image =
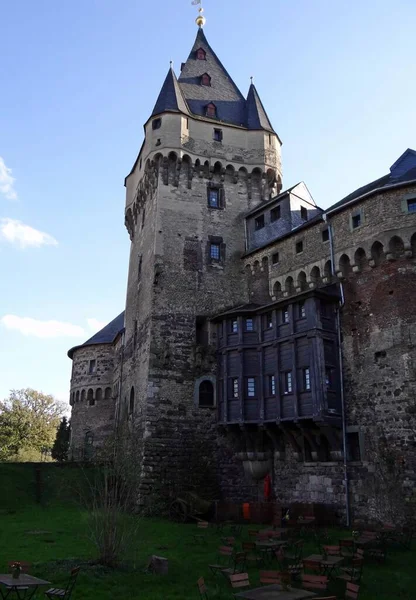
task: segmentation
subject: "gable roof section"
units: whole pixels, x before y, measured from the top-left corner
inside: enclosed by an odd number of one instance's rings
[[[246,103],[246,120],[248,129],[263,129],[274,133],[274,130],[271,124],[254,84],[251,84],[249,90]]]
[[[246,115],[246,102],[240,91],[210,46],[201,27],[198,32],[190,54],[182,69],[178,82],[184,97],[191,112],[199,116],[205,116],[205,108],[210,102],[214,103],[217,109],[217,117],[219,121],[245,127]],[[204,86],[200,84],[201,77],[206,72],[211,78],[211,86]],[[205,60],[198,60],[195,53],[201,47],[206,53]]]
[[[124,319],[125,313],[124,311],[114,319],[102,329],[84,343],[80,345],[76,346],[72,348],[68,351],[68,356],[72,359],[75,351],[80,348],[100,344],[112,344],[120,333],[124,330]]]
[[[327,209],[325,212],[330,213],[341,208],[346,205],[366,195],[380,191],[391,186],[403,185],[408,182],[416,180],[416,151],[409,149],[399,157],[399,158],[390,169],[390,173],[382,177],[359,188],[336,203]]]
[[[152,113],[152,116],[168,111],[174,111],[189,114],[188,108],[184,99],[177,79],[172,67],[170,67]]]

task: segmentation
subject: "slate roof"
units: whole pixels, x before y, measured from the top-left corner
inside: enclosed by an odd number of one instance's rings
[[[218,120],[238,125],[244,125],[246,103],[244,98],[236,85],[209,44],[202,29],[200,27],[190,54],[182,69],[181,74],[178,80],[183,94],[192,113],[201,116],[205,116],[205,108],[210,102],[214,103],[217,109],[217,116]],[[211,78],[211,86],[204,86],[200,84],[201,77],[206,72]],[[196,60],[196,52],[201,47],[206,53],[206,60]]]
[[[248,129],[262,129],[274,132],[274,130],[271,124],[254,84],[251,84],[250,86],[246,103],[246,121]]]
[[[407,170],[406,172],[399,176],[395,176],[394,164],[390,173],[374,181],[359,188],[335,204],[328,208],[325,212],[330,213],[355,200],[357,200],[363,196],[379,190],[383,192],[383,188],[391,186],[402,185],[409,181],[416,180],[416,165]]]
[[[80,348],[100,344],[112,344],[120,333],[124,330],[124,317],[125,313],[124,311],[114,319],[102,329],[84,343],[80,345],[76,346],[72,348],[68,351],[68,356],[72,359],[75,351]]]
[[[171,66],[167,75],[152,113],[152,116],[159,114],[166,111],[174,111],[189,114],[189,111],[183,96],[177,78]]]

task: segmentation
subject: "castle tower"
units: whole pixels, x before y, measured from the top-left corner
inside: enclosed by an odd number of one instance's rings
[[[125,221],[131,242],[125,321],[125,343],[122,370],[122,390],[118,407],[118,421],[134,421],[142,444],[144,469],[143,494],[157,481],[166,481],[168,475],[180,485],[189,476],[196,477],[190,462],[195,461],[196,469],[207,483],[208,462],[215,462],[216,426],[216,367],[214,331],[209,324],[209,318],[216,313],[249,301],[242,272],[241,257],[245,251],[244,215],[262,201],[281,190],[280,141],[270,122],[253,83],[245,99],[212,49],[200,27],[188,59],[182,66],[179,80],[170,67],[150,118],[144,124],[145,139],[131,171],[126,178],[126,200]]]

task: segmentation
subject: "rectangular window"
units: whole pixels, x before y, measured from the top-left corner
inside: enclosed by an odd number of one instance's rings
[[[96,360],[94,359],[89,361],[89,374],[94,374],[96,371]]]
[[[360,441],[360,437],[358,432],[347,432],[347,455],[349,461],[362,461],[361,454]]]
[[[322,230],[322,241],[325,242],[329,241],[329,228],[325,228],[327,229]]]
[[[208,203],[209,207],[214,208],[219,208],[219,202],[220,190],[216,188],[210,188],[208,192]]]
[[[306,303],[303,302],[299,303],[299,318],[305,318],[306,316],[306,311],[305,304]]]
[[[185,122],[186,124],[186,129],[190,130],[189,129],[189,120],[187,117]]]
[[[302,372],[303,374],[303,389],[306,391],[310,391],[311,387],[310,376],[310,371],[309,367],[305,368],[304,368]]]
[[[238,378],[232,378],[232,397],[235,398],[239,398],[239,382]]]
[[[270,218],[271,222],[273,222],[281,218],[281,209],[280,205],[273,208],[270,213]]]
[[[274,265],[279,263],[279,253],[277,252],[272,255],[272,264]]]
[[[407,202],[407,209],[409,213],[416,213],[416,198],[412,198],[414,199],[408,199]]]
[[[284,390],[285,394],[288,394],[293,392],[292,378],[292,373],[293,372],[289,371],[285,373],[284,374]]]
[[[162,122],[161,118],[157,118],[152,121],[152,129],[155,130],[159,129],[161,126],[161,122]]]
[[[327,367],[325,370],[325,383],[327,390],[332,390],[333,388],[333,369]]]
[[[237,333],[238,331],[238,320],[236,319],[231,322],[231,329],[232,333]]]
[[[282,312],[282,323],[289,323],[289,313],[288,309],[283,309]]]
[[[216,261],[220,261],[221,253],[221,251],[220,244],[212,243],[210,245],[210,256],[211,260]]]
[[[361,217],[361,213],[356,213],[358,214],[353,215],[351,220],[352,224],[352,229],[355,229],[359,227],[362,223]]]
[[[302,253],[303,251],[303,241],[300,241],[296,243],[296,253]]]
[[[255,230],[258,230],[264,227],[264,215],[261,215],[255,219]]]
[[[254,377],[250,377],[248,378],[247,379],[247,396],[250,397],[255,397],[256,393],[255,386],[255,379]]]
[[[301,206],[300,210],[301,218],[306,221],[308,218],[308,212],[306,207],[302,206]]]
[[[276,382],[275,375],[270,375],[268,378],[268,395],[271,396],[275,396],[276,394]]]
[[[214,133],[213,137],[215,141],[220,142],[222,142],[223,138],[223,133],[221,129],[214,129]]]
[[[272,329],[273,327],[273,317],[272,313],[269,313],[264,316],[264,321],[265,329]]]
[[[245,331],[250,332],[254,331],[254,323],[252,318],[247,318],[245,321]]]

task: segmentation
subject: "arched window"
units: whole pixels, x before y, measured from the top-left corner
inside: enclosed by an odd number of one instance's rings
[[[216,118],[217,114],[217,110],[215,104],[211,103],[209,103],[206,107],[206,116],[213,118]]]
[[[379,241],[375,241],[372,246],[371,249],[371,256],[374,263],[377,267],[384,259],[384,250],[383,246]]]
[[[134,386],[131,387],[129,406],[129,414],[133,414],[134,410],[134,404],[135,400],[134,393]]]
[[[86,393],[84,388],[81,392],[81,402],[84,402],[85,400]]]
[[[281,288],[281,283],[278,281],[277,280],[274,284],[273,289],[273,296],[277,299],[281,297],[282,287]]]
[[[95,395],[96,402],[98,402],[102,400],[102,389],[100,388],[99,387],[96,391],[96,397]]]
[[[316,285],[318,285],[320,282],[321,277],[320,274],[320,270],[318,266],[314,266],[311,271],[310,276],[311,281]]]
[[[331,260],[329,260],[325,263],[324,270],[324,276],[329,279],[332,277],[332,264]]]
[[[90,406],[93,406],[95,403],[94,397],[94,393],[92,389],[89,389],[87,395],[87,400]]]
[[[354,258],[355,265],[359,268],[360,271],[364,270],[364,269],[366,265],[366,254],[364,249],[362,248],[358,248],[355,253]]]
[[[350,260],[348,256],[349,255],[344,254],[340,257],[339,264],[339,269],[344,277],[348,277],[350,273],[351,269]]]
[[[401,238],[397,236],[395,236],[389,240],[389,252],[392,254],[394,258],[398,258],[404,254],[404,246],[403,242]]]
[[[111,387],[107,387],[106,389],[105,387],[104,398],[106,400],[112,399],[111,398]]]
[[[201,85],[206,86],[211,86],[211,77],[206,73],[204,73],[201,77]]]
[[[214,407],[214,388],[212,382],[208,380],[205,380],[200,383],[199,388],[199,397],[198,402],[200,407]]]
[[[297,287],[301,290],[303,291],[307,289],[307,285],[306,274],[304,271],[301,271],[298,276],[297,281]]]
[[[74,400],[78,403],[80,399],[80,394],[79,389],[76,393],[76,400]]]
[[[294,282],[292,277],[290,276],[286,278],[285,285],[285,292],[289,294],[290,295],[294,293]]]

